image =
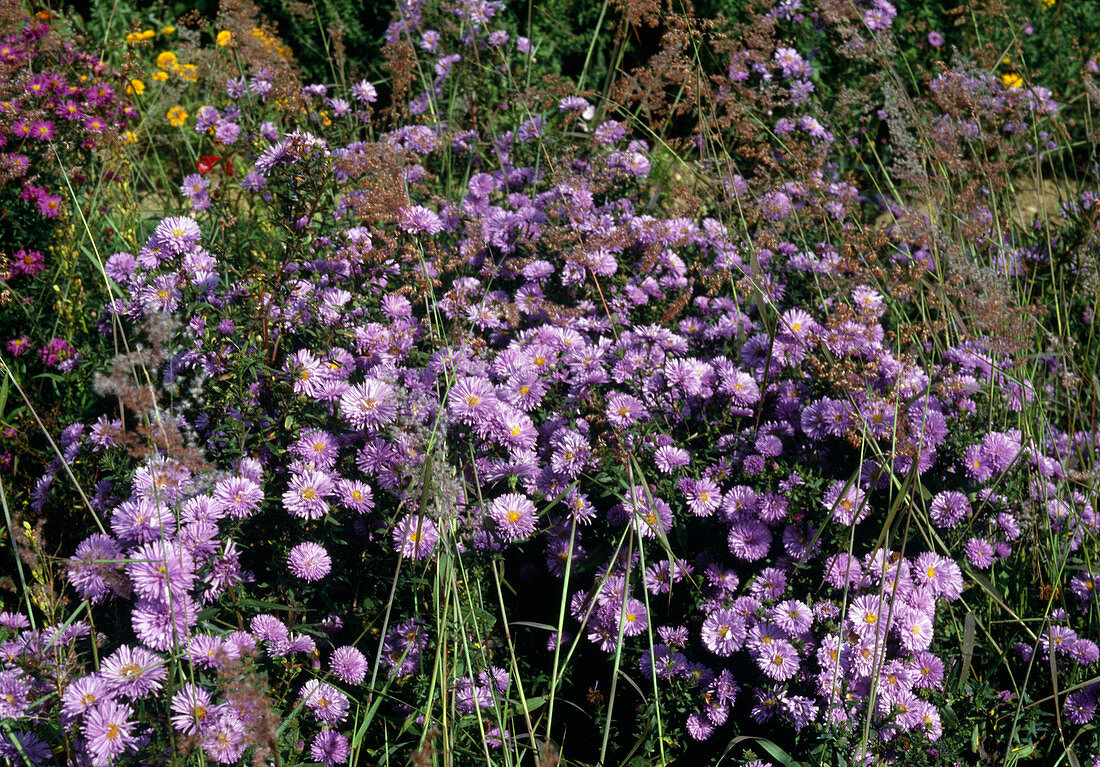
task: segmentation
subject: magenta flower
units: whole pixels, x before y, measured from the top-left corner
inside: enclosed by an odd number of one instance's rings
[[[320,545],[310,542],[304,542],[291,549],[287,561],[288,567],[292,573],[298,577],[311,582],[319,580],[326,576],[331,570],[332,561],[326,550]]]
[[[11,270],[14,275],[23,274],[31,278],[45,268],[44,258],[41,252],[37,250],[31,250],[19,249],[14,254],[11,261]]]
[[[43,193],[38,197],[37,202],[39,210],[42,216],[49,218],[53,218],[57,217],[61,210],[61,203],[62,199],[60,196]]]
[[[20,356],[30,350],[31,346],[30,338],[26,336],[10,339],[6,344],[7,351],[14,356]]]

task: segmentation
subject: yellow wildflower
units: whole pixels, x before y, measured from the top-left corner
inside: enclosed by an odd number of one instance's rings
[[[223,30],[218,33],[216,38],[216,42],[218,46],[225,46],[229,44],[231,40],[231,32],[227,30]]]
[[[162,70],[158,70],[151,75],[152,79],[162,82],[166,80],[168,76],[168,73]]]
[[[1002,80],[1007,88],[1020,88],[1023,84],[1023,80],[1018,74],[1012,73],[1006,73],[1002,75]]]
[[[172,26],[166,26],[161,29],[161,35],[168,35],[174,33],[176,27]]]
[[[1055,4],[1056,0],[1039,0],[1046,8],[1052,8]]]
[[[189,63],[173,68],[173,72],[186,82],[196,82],[198,78],[197,66]]]
[[[142,95],[145,89],[145,86],[142,80],[138,79],[131,79],[126,89],[126,92],[131,95]]]
[[[165,51],[158,55],[156,61],[156,66],[161,69],[169,69],[176,65],[177,61],[177,58],[175,54],[169,51]]]
[[[127,143],[136,143],[137,139],[136,134],[132,131],[128,130],[124,132],[124,137]]]
[[[166,116],[168,123],[174,127],[182,126],[186,121],[188,117],[188,114],[182,106],[177,105],[172,107],[167,111]]]

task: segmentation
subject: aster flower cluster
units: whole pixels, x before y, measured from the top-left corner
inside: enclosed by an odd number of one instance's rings
[[[175,317],[162,384],[179,396],[165,418],[205,451],[205,467],[159,452],[98,486],[93,506],[103,522],[68,558],[67,585],[94,610],[122,615],[128,632],[99,645],[101,668],[67,675],[60,693],[63,735],[94,765],[147,756],[154,738],[140,715],[163,710],[174,731],[221,764],[265,757],[273,717],[294,716],[313,760],[335,765],[349,760],[355,704],[379,692],[376,675],[413,696],[430,678],[432,659],[486,640],[427,619],[414,585],[446,566],[515,568],[516,583],[549,584],[567,600],[547,648],[592,659],[623,658],[657,691],[682,703],[681,725],[695,742],[728,738],[740,713],[760,726],[841,733],[869,724],[871,750],[887,756],[907,740],[938,741],[959,602],[1026,558],[1037,535],[1049,535],[1063,564],[1096,542],[1100,523],[1087,488],[1100,436],[1077,423],[1026,434],[1016,417],[1039,397],[1024,365],[994,334],[937,327],[912,336],[918,286],[935,278],[930,238],[893,226],[860,251],[860,190],[836,171],[837,140],[814,102],[815,54],[789,43],[731,51],[714,103],[732,111],[739,93],[763,94],[775,109],[763,140],[796,151],[812,170],[799,179],[764,172],[724,173],[717,206],[697,215],[646,204],[656,154],[630,123],[598,114],[584,95],[561,96],[494,133],[437,109],[477,53],[529,67],[531,43],[493,27],[499,2],[458,2],[463,35],[450,50],[416,3],[406,3],[387,36],[414,40],[431,59],[407,107],[412,123],[361,140],[377,94],[366,80],[344,93],[317,83],[301,90],[306,127],[266,121],[264,75],[225,83],[226,100],[197,109],[195,130],[245,170],[241,199],[286,235],[270,253],[234,252],[213,243],[228,175],[180,174],[190,214],[163,217],[142,246],[111,254],[103,268],[117,295],[103,308],[102,331]],[[1017,645],[1013,663],[1043,659],[1084,680],[1100,655],[1085,628],[1097,613],[1098,572],[1079,556],[1067,588],[1073,599]],[[513,675],[486,651],[456,671],[452,706],[471,721],[493,707],[515,712]],[[940,104],[985,96],[989,120],[1046,116],[1056,110],[1003,89],[995,78],[945,73],[929,87]],[[25,752],[42,753],[31,704],[43,681],[27,671],[32,650],[9,645],[0,679],[0,714],[16,721]],[[69,426],[49,478],[78,459],[125,466],[121,419]],[[1066,719],[1080,728],[1096,720],[1097,686],[1085,684],[1065,698]],[[878,1],[852,10],[872,34],[892,29],[895,7]],[[372,574],[396,569],[409,575],[380,609]],[[457,157],[471,169],[463,184],[445,188],[437,178]],[[580,123],[563,155],[548,162],[544,143]],[[520,738],[504,718],[483,737],[494,748]],[[29,649],[45,641],[12,616],[8,626]],[[543,606],[520,599],[531,625],[546,625]],[[344,619],[364,623],[360,639],[338,638]],[[975,238],[988,246],[996,233],[980,219]],[[280,703],[260,692],[261,669]],[[34,502],[42,509],[51,486],[44,480]],[[23,276],[39,262],[24,251]]]
[[[11,8],[0,36],[0,204],[7,213],[0,222],[0,278],[5,284],[4,306],[9,303],[9,285],[28,303],[39,291],[35,284],[58,267],[51,237],[66,216],[70,191],[80,193],[98,166],[94,155],[136,119],[137,113],[118,92],[122,76],[41,21],[24,15],[21,9]],[[4,326],[10,329],[3,341],[4,351],[16,357],[34,351],[45,367],[69,373],[80,359],[69,340],[55,333],[34,337],[11,331],[28,326],[26,313],[9,314],[4,310]]]

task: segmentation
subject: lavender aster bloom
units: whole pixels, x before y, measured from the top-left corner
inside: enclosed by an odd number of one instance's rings
[[[93,757],[92,763],[97,767],[104,767],[135,744],[135,739],[132,734],[133,723],[130,719],[133,713],[132,709],[127,705],[105,700],[98,704],[86,715],[83,730],[87,742],[87,746]]]
[[[393,387],[378,379],[368,378],[362,383],[351,387],[340,397],[340,410],[344,418],[354,429],[372,429],[387,423],[395,417],[397,412]]]
[[[342,680],[351,684],[361,684],[368,670],[367,659],[360,651],[350,646],[344,646],[335,650],[330,660],[330,668],[333,674]]]
[[[181,596],[192,588],[194,580],[194,563],[190,554],[179,547],[161,540],[141,546],[130,554],[126,569],[136,592],[139,596],[154,600],[167,601],[173,596]]]
[[[191,683],[186,683],[172,696],[170,708],[172,712],[171,721],[174,728],[185,735],[200,735],[213,721],[213,707],[210,693],[205,689]]]
[[[331,570],[331,559],[326,550],[320,545],[310,542],[304,542],[294,547],[289,553],[287,563],[291,572],[298,577],[308,581],[317,581],[326,576]]]
[[[334,730],[326,729],[317,734],[311,745],[310,753],[314,761],[329,765],[341,764],[347,761],[350,752],[347,738]]]
[[[73,719],[84,714],[100,702],[114,697],[107,684],[99,674],[91,674],[91,675],[77,679],[66,686],[62,695],[62,709],[64,716]]]
[[[537,520],[535,506],[527,497],[520,494],[510,493],[494,499],[490,506],[488,514],[497,524],[498,529],[503,537],[509,541],[521,540],[531,536],[535,529]]]
[[[21,718],[26,712],[30,687],[22,670],[16,669],[0,671],[0,717],[12,719]]]
[[[432,521],[421,515],[407,515],[395,527],[393,533],[393,539],[395,547],[403,556],[418,560],[428,558],[431,553],[438,538],[438,534]]]
[[[307,519],[319,519],[328,512],[329,507],[325,498],[334,492],[333,479],[327,473],[311,469],[295,475],[291,478],[288,489],[282,496],[284,506],[289,513],[297,517]]]
[[[111,687],[112,691],[131,699],[140,699],[160,689],[162,683],[167,677],[167,669],[161,657],[143,648],[124,645],[104,661],[100,673],[104,681]]]
[[[443,229],[443,223],[439,216],[427,208],[419,205],[413,205],[401,209],[398,214],[397,225],[404,231],[411,234],[417,234],[422,233],[432,235],[438,234]]]
[[[329,724],[342,721],[346,718],[350,702],[345,694],[330,685],[311,678],[303,687],[301,697],[307,706],[321,722]]]
[[[196,222],[188,217],[168,217],[160,222],[154,231],[153,238],[156,246],[174,254],[182,254],[197,245],[202,235],[201,230]]]

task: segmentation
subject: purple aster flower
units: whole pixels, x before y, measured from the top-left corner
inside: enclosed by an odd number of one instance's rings
[[[182,254],[196,246],[201,238],[202,233],[197,223],[189,217],[168,217],[160,222],[155,229],[153,235],[155,246],[174,254]]]
[[[697,741],[702,741],[706,740],[713,734],[714,726],[709,720],[705,714],[698,712],[694,712],[688,716],[685,725],[690,737]]]
[[[377,93],[375,88],[368,80],[363,80],[351,87],[352,96],[362,103],[373,103],[377,98]]]
[[[706,478],[698,480],[684,478],[679,483],[679,488],[683,494],[689,510],[695,515],[702,517],[710,516],[718,507],[722,501],[723,497],[720,489],[714,481]]]
[[[240,133],[240,129],[239,125],[231,121],[222,121],[215,130],[214,136],[216,140],[226,145],[230,145],[235,143]]]
[[[309,679],[303,687],[301,693],[301,698],[319,721],[330,724],[342,721],[346,718],[349,706],[349,701],[346,695],[333,686],[315,679]]]
[[[1052,647],[1057,655],[1067,655],[1078,639],[1077,634],[1067,626],[1055,625],[1050,627],[1040,635],[1040,645],[1044,652],[1049,654]]]
[[[933,623],[931,617],[922,611],[911,609],[900,610],[893,623],[901,637],[903,646],[909,651],[926,650],[930,647],[933,636]]]
[[[847,526],[860,522],[868,515],[870,508],[864,492],[856,485],[842,481],[838,481],[833,483],[822,499],[823,505],[835,521],[842,525]]]
[[[975,444],[967,448],[964,453],[963,465],[968,477],[977,482],[984,482],[992,476],[993,469],[989,455],[982,448],[981,444]]]
[[[442,218],[427,208],[419,205],[411,205],[403,208],[398,212],[397,225],[404,231],[411,234],[417,234],[422,233],[430,235],[438,234],[443,228]]]
[[[461,421],[474,424],[485,421],[495,412],[497,401],[492,384],[486,379],[475,376],[464,376],[451,388],[448,394],[448,405],[453,416]]]
[[[177,546],[162,540],[140,546],[130,554],[126,569],[135,590],[139,596],[154,600],[166,601],[175,596],[181,596],[193,587],[194,577],[194,563],[190,554]]]
[[[172,696],[170,708],[172,713],[170,718],[172,725],[177,731],[187,735],[200,735],[214,722],[214,708],[209,690],[191,683],[186,683]]]
[[[1069,694],[1066,699],[1064,709],[1066,718],[1077,725],[1085,725],[1092,721],[1096,713],[1097,703],[1096,695],[1087,690],[1081,690]]]
[[[30,686],[22,670],[18,669],[9,669],[0,672],[0,717],[11,719],[17,719],[25,716],[30,690]]]
[[[797,600],[786,600],[775,606],[769,613],[772,620],[785,632],[790,636],[795,637],[804,633],[811,627],[814,619],[812,611],[805,603]]]
[[[365,656],[358,650],[350,646],[343,646],[334,651],[330,660],[330,668],[333,674],[342,680],[350,684],[361,684],[368,670],[368,665]]]
[[[995,551],[992,544],[983,538],[971,537],[964,546],[964,551],[969,561],[976,567],[980,569],[987,569],[994,563]]]
[[[317,388],[326,378],[326,373],[320,359],[309,350],[300,350],[289,356],[283,368],[293,377],[293,391],[311,398],[316,396]]]
[[[62,695],[62,711],[65,716],[72,719],[82,716],[88,711],[102,701],[112,699],[114,696],[108,685],[98,673],[77,679],[66,686]]]
[[[954,562],[930,552],[925,552],[918,556],[914,563],[913,576],[917,583],[931,589],[933,594],[951,600],[958,598],[962,594],[963,582],[961,572]]]
[[[334,438],[326,431],[319,429],[310,429],[301,435],[290,447],[290,452],[312,463],[318,468],[325,470],[331,469],[338,457],[338,447]]]
[[[218,712],[216,719],[205,732],[205,734],[200,742],[207,755],[222,764],[232,764],[240,758],[248,744],[247,731],[245,725],[233,710],[227,708]]]
[[[1009,468],[1021,450],[1020,440],[1007,433],[991,432],[982,439],[981,446],[982,452],[994,474],[1000,474]]]
[[[670,445],[665,445],[658,448],[654,453],[654,462],[659,471],[666,473],[670,473],[676,469],[681,467],[686,466],[690,463],[690,455],[685,449]]]
[[[772,542],[772,536],[767,526],[758,520],[752,519],[742,519],[734,522],[731,526],[727,541],[730,551],[738,558],[747,561],[756,561],[767,555]]]
[[[283,643],[289,641],[289,630],[278,618],[269,614],[261,614],[253,617],[250,623],[250,630],[257,641],[264,641],[270,643]]]
[[[390,421],[396,416],[397,410],[393,387],[378,379],[368,378],[362,383],[351,387],[340,397],[340,407],[343,417],[354,429],[374,429]]]
[[[67,571],[69,581],[80,596],[93,604],[100,603],[109,593],[122,587],[121,571],[124,563],[120,546],[115,539],[107,535],[94,533],[78,545],[76,552],[69,560]]]
[[[418,560],[428,558],[431,554],[438,539],[438,535],[434,523],[422,515],[406,515],[394,528],[393,535],[395,550],[399,551],[403,556]]]
[[[324,578],[331,570],[332,561],[326,550],[318,544],[310,542],[303,542],[290,550],[287,561],[289,570],[298,577],[311,582]]]
[[[53,754],[50,745],[42,741],[32,732],[9,731],[0,734],[0,756],[8,760],[11,765],[23,763],[23,754],[31,765],[48,764],[52,760]]]
[[[312,742],[310,752],[314,761],[329,765],[341,764],[347,761],[349,754],[349,744],[347,738],[334,730],[326,729],[317,734]]]
[[[197,607],[191,597],[187,594],[173,598],[172,602],[168,604],[155,600],[140,599],[134,607],[131,614],[132,626],[138,638],[145,646],[158,651],[167,651],[178,645],[185,644],[189,628],[197,623]]]
[[[930,31],[927,36],[927,40],[930,45],[935,48],[941,47],[944,43],[944,37],[939,31]]]
[[[494,499],[490,506],[488,514],[497,524],[497,529],[505,540],[510,541],[522,540],[529,537],[534,533],[537,522],[537,513],[534,504],[525,495],[510,493]]]
[[[929,515],[932,521],[937,527],[946,528],[953,528],[961,521],[972,513],[971,506],[968,498],[962,493],[955,491],[943,491],[934,496],[929,507]]]
[[[292,476],[288,489],[282,496],[284,506],[289,513],[297,517],[307,519],[318,519],[328,513],[329,507],[325,498],[333,493],[334,489],[333,479],[326,473],[311,469]]]
[[[167,678],[167,670],[164,660],[159,656],[143,648],[124,645],[117,650],[103,662],[100,675],[115,693],[134,700],[142,698],[160,689],[163,681]]]
[[[929,652],[923,650],[919,650],[914,653],[910,666],[913,688],[924,689],[940,689],[943,680],[944,666],[942,661],[937,657]]]
[[[109,700],[105,700],[99,703],[86,714],[83,729],[88,748],[93,757],[93,765],[107,765],[136,743],[132,733],[133,723],[131,719],[133,712],[130,706]]]
[[[703,644],[712,652],[723,657],[727,657],[737,650],[741,648],[746,637],[745,623],[741,615],[733,611],[722,609],[709,614],[702,624],[701,637]]]
[[[793,676],[798,670],[800,663],[797,651],[791,643],[783,639],[778,639],[761,645],[756,655],[756,662],[763,672],[769,677],[777,681],[785,681]]]
[[[339,479],[336,484],[337,495],[343,505],[361,514],[374,508],[373,491],[367,483],[357,480]]]
[[[259,484],[245,477],[235,476],[230,478],[219,480],[215,485],[213,500],[217,509],[217,513],[224,514],[234,519],[245,519],[249,517],[257,510],[264,499],[263,491]]]
[[[197,667],[216,670],[223,667],[225,662],[230,658],[230,651],[221,638],[207,634],[195,634],[188,639],[187,656],[193,665]]]

